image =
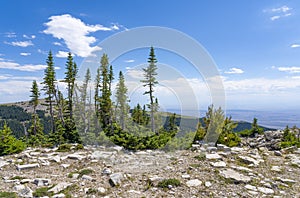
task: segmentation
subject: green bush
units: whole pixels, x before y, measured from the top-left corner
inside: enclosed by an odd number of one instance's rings
[[[53,194],[54,193],[50,192],[47,191],[51,188],[47,187],[40,187],[42,188],[38,188],[33,192],[33,196],[36,197],[42,197],[49,196],[49,197],[53,195]]]
[[[179,180],[174,178],[170,178],[172,179],[165,179],[161,181],[157,184],[157,187],[164,188],[168,188],[169,184],[170,185],[174,187],[180,186],[181,184]]]
[[[63,144],[59,145],[59,146],[57,150],[59,152],[67,152],[71,151],[71,147],[74,145],[68,144]]]
[[[14,192],[0,192],[0,198],[17,198],[17,194]]]
[[[26,148],[26,144],[22,141],[17,139],[12,135],[12,131],[11,130],[7,125],[5,122],[2,130],[0,130],[0,156],[5,155],[7,155],[21,152]]]

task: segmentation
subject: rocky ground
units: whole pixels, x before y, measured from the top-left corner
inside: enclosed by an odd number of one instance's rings
[[[87,146],[81,150],[72,150],[68,152],[59,152],[55,149],[29,149],[19,154],[1,157],[0,162],[0,192],[15,192],[20,197],[33,197],[39,195],[39,197],[136,197],[223,197],[300,197],[300,149],[292,147],[282,150],[269,150],[266,143],[271,142],[266,135],[250,139],[245,139],[241,147],[229,148],[223,145],[214,146],[206,144],[202,145],[193,145],[192,149],[188,150],[169,152],[154,150],[131,152],[117,146],[108,148]],[[159,183],[168,179],[175,179],[181,183],[167,183],[163,189]],[[252,146],[261,138],[260,145]]]

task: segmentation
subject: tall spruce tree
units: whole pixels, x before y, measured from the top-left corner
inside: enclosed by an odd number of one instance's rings
[[[54,109],[56,90],[55,86],[56,82],[56,80],[54,64],[52,53],[53,52],[49,51],[47,61],[46,59],[47,67],[45,70],[42,84],[44,85],[42,90],[45,91],[46,98],[45,99],[46,104],[45,104],[48,108],[49,113],[51,118],[51,124],[50,122],[51,128],[51,132],[55,133],[54,114]]]
[[[112,77],[110,76],[112,72],[112,68],[110,72],[109,67],[109,63],[107,54],[103,54],[101,58],[100,64],[100,74],[101,78],[100,85],[101,96],[99,98],[99,108],[100,108],[99,112],[100,122],[103,129],[107,129],[110,124],[112,124],[111,121],[112,108],[111,93],[111,89],[110,91]]]
[[[155,107],[154,100],[154,96],[153,94],[155,85],[159,83],[158,82],[156,79],[157,74],[156,69],[157,71],[157,65],[156,67],[157,60],[155,56],[154,48],[152,46],[150,49],[150,54],[148,60],[149,65],[148,66],[147,68],[143,68],[144,74],[144,80],[141,80],[142,83],[144,83],[143,86],[148,88],[148,90],[144,92],[144,95],[149,94],[150,102],[150,103],[148,106],[150,110],[151,126],[152,133],[153,132],[155,132],[155,121],[154,117]]]
[[[67,84],[67,97],[69,116],[71,120],[73,117],[73,98],[75,85],[75,81],[77,76],[78,69],[76,64],[73,60],[73,58],[71,52],[69,52],[68,55],[66,64],[66,68],[65,77],[63,81],[64,82]]]
[[[30,103],[33,107],[33,111],[32,122],[33,120],[32,126],[31,135],[35,135],[37,134],[38,126],[39,122],[38,124],[39,119],[37,113],[36,114],[36,109],[39,103],[39,98],[40,94],[36,80],[34,80],[32,84],[32,87],[30,92],[32,93]]]
[[[123,131],[125,128],[125,124],[126,116],[128,113],[128,107],[127,100],[128,102],[127,92],[128,90],[125,84],[125,79],[123,74],[121,70],[119,73],[119,79],[118,83],[116,87],[116,108],[118,113],[119,121],[120,124]]]

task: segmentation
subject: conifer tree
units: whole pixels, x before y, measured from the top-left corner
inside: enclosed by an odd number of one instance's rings
[[[45,91],[46,99],[45,101],[48,108],[51,119],[51,124],[50,122],[51,128],[51,132],[55,133],[54,116],[54,105],[56,94],[56,90],[55,86],[56,82],[55,70],[54,65],[52,53],[53,52],[49,51],[47,61],[46,59],[47,66],[46,70],[45,68],[44,76],[42,84],[44,84],[43,89],[41,90]]]
[[[116,108],[119,114],[119,122],[123,131],[125,128],[125,124],[126,116],[128,112],[128,107],[127,100],[128,102],[127,93],[128,90],[125,84],[125,79],[123,74],[121,70],[119,73],[119,79],[118,83],[116,87]]]
[[[155,113],[154,104],[154,96],[153,94],[155,85],[159,83],[158,82],[156,79],[157,71],[156,73],[157,67],[156,65],[157,61],[157,60],[155,56],[154,48],[152,46],[150,49],[150,54],[148,60],[149,65],[148,66],[147,68],[143,68],[144,74],[144,80],[141,80],[142,83],[144,83],[143,86],[148,88],[148,90],[144,92],[144,95],[149,94],[150,102],[150,103],[148,106],[150,110],[151,126],[152,133],[153,132],[155,132],[155,126],[154,111]]]

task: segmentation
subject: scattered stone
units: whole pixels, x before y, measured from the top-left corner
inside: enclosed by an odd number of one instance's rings
[[[112,173],[111,169],[107,168],[103,168],[105,169],[102,171],[102,174],[107,175],[113,174]]]
[[[259,187],[257,188],[259,192],[266,194],[274,194],[274,190],[273,190],[269,188],[261,187]]]
[[[71,164],[61,164],[60,166],[64,168],[65,169],[71,166],[69,165]]]
[[[189,174],[185,174],[181,176],[183,179],[190,179],[190,175]]]
[[[53,156],[52,158],[48,159],[53,162],[60,163],[61,161],[61,157],[59,155],[55,155],[57,156]]]
[[[17,169],[18,171],[34,168],[36,168],[40,167],[38,163],[33,163],[35,164],[29,164],[21,165],[17,165]]]
[[[220,151],[227,152],[231,152],[231,148],[225,145],[221,144],[217,144],[217,149]]]
[[[77,160],[81,161],[81,160],[86,158],[87,157],[77,154],[71,154],[67,155],[67,158],[75,160]]]
[[[114,187],[115,186],[120,185],[123,179],[123,174],[119,172],[118,173],[114,173],[110,175],[109,183]]]
[[[211,160],[215,160],[222,159],[222,157],[218,154],[217,153],[209,154],[207,152],[206,157],[206,159]]]
[[[282,153],[286,154],[291,153],[297,150],[298,148],[295,146],[290,146],[292,147],[288,147],[281,150]]]
[[[61,193],[59,194],[53,195],[52,198],[65,198],[67,196],[65,194]]]
[[[280,178],[282,177],[280,177],[275,178],[279,181],[280,181],[287,184],[294,184],[297,182],[295,180]]]
[[[240,159],[245,163],[249,165],[252,165],[250,164],[257,166],[259,165],[259,161],[258,161],[251,157],[247,156],[238,156],[239,158]]]
[[[220,161],[216,162],[212,162],[210,163],[213,167],[220,168],[226,167],[226,163],[223,161]]]
[[[72,185],[72,183],[64,182],[62,182],[58,184],[52,188],[47,191],[50,192],[54,192],[52,193],[56,194],[61,191],[67,188],[67,187]]]
[[[98,187],[100,188],[97,188],[97,191],[100,193],[104,194],[106,191],[106,189],[102,187]]]
[[[210,188],[208,187],[212,186],[212,183],[210,181],[206,181],[205,183],[205,187]]]
[[[282,156],[282,153],[280,151],[276,150],[274,152],[275,157],[276,156]]]
[[[245,188],[252,191],[257,191],[257,188],[254,186],[248,184],[244,186],[246,187]]]
[[[280,172],[283,170],[278,166],[272,166],[271,169],[271,171]]]
[[[82,178],[83,180],[96,181],[96,179],[88,175],[83,175]]]
[[[103,159],[107,159],[111,157],[114,153],[115,152],[103,151],[94,151],[91,156],[92,159],[96,159],[98,160]]]
[[[192,179],[194,180],[190,180],[186,182],[186,185],[189,187],[196,187],[201,185],[202,183],[203,182],[197,179]]]
[[[38,187],[47,186],[51,183],[51,180],[49,179],[41,178],[37,178],[33,180],[33,183],[37,185]]]
[[[0,159],[0,169],[5,166],[9,164],[9,163]]]
[[[17,192],[17,193],[20,197],[29,198],[33,197],[33,192],[28,186],[22,185],[16,185],[18,186],[14,186],[14,191]]]
[[[231,179],[235,182],[240,183],[247,183],[251,181],[251,178],[235,171],[231,169],[225,169],[220,172],[220,175],[227,179]]]
[[[207,147],[207,149],[206,149],[208,153],[213,153],[217,152],[217,147]]]

